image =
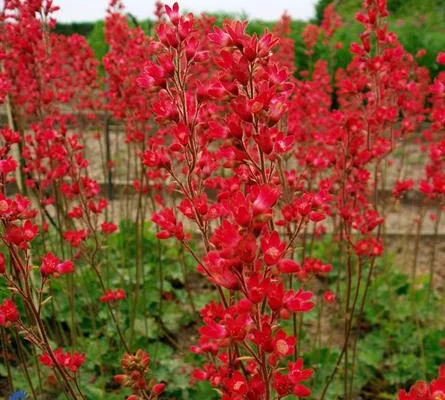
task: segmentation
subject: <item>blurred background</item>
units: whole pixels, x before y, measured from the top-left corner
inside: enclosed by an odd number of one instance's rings
[[[326,7],[333,0],[285,0],[265,1],[245,0],[241,2],[236,0],[215,1],[195,0],[180,1],[180,7],[198,14],[203,13],[214,15],[221,24],[226,17],[250,20],[249,33],[262,31],[266,28],[272,29],[285,10],[292,17],[292,30],[290,35],[295,44],[296,66],[298,70],[306,69],[308,60],[304,53],[304,47],[301,34],[308,23],[320,24]],[[437,74],[439,66],[435,61],[436,55],[445,48],[445,0],[388,0],[388,8],[391,14],[389,21],[392,30],[397,33],[402,43],[410,53],[415,54],[420,49],[424,49],[428,52],[419,61],[420,65],[428,67],[433,76]],[[107,0],[94,1],[86,0],[59,0],[54,2],[62,8],[56,15],[58,22],[56,32],[67,34],[77,33],[86,36],[98,59],[102,58],[107,51],[107,45],[105,41],[103,19],[106,14]],[[335,40],[343,44],[343,48],[335,53],[333,68],[346,67],[351,58],[349,50],[350,44],[357,39],[361,30],[360,24],[354,20],[354,15],[360,7],[362,0],[336,0],[337,10],[343,16],[344,25],[336,34]],[[154,18],[155,0],[123,0],[132,24],[141,26],[147,33],[151,33]],[[317,46],[314,59],[329,57],[326,46]]]

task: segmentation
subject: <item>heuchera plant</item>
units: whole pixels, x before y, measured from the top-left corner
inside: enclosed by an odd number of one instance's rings
[[[301,266],[292,259],[294,241],[307,222],[324,219],[325,193],[317,194],[318,203],[307,202],[292,208],[298,214],[296,228],[288,226],[290,240],[283,241],[275,227],[289,225],[285,219],[278,220],[274,213],[283,194],[279,173],[281,159],[291,150],[294,138],[281,132],[278,127],[286,112],[288,102],[294,86],[289,80],[289,72],[274,61],[271,53],[278,40],[269,32],[259,37],[246,35],[246,23],[228,22],[208,35],[212,51],[205,49],[194,27],[194,15],[180,15],[178,5],[165,7],[169,21],[161,22],[157,28],[159,38],[157,60],[148,62],[139,80],[140,86],[158,93],[158,103],[153,104],[156,120],[166,128],[160,130],[150,147],[141,156],[147,168],[165,168],[183,198],[177,208],[200,232],[204,249],[202,256],[190,247],[190,238],[173,209],[166,207],[151,219],[160,227],[159,238],[175,237],[192,253],[198,264],[198,270],[217,287],[221,302],[208,304],[200,313],[205,324],[200,330],[200,341],[191,351],[207,355],[208,363],[193,373],[193,379],[207,380],[220,390],[224,399],[249,398],[275,398],[275,393],[282,397],[292,393],[298,396],[308,396],[311,392],[303,383],[312,376],[312,370],[304,368],[296,346],[296,338],[280,328],[280,321],[313,309],[312,292],[287,286],[283,277],[301,270]],[[196,78],[202,63],[207,63],[210,56],[219,69],[207,77]],[[224,168],[235,171],[232,177],[224,178],[217,173]],[[210,199],[207,192],[210,188],[216,191],[216,199]]]
[[[339,244],[345,253],[347,286],[343,299],[345,330],[344,344],[334,369],[321,393],[323,399],[341,363],[345,361],[345,397],[351,396],[356,343],[350,343],[350,333],[356,316],[359,326],[376,259],[383,251],[380,229],[384,219],[380,211],[384,206],[377,197],[382,161],[398,146],[398,139],[416,130],[424,120],[424,104],[428,82],[425,73],[388,30],[385,20],[388,14],[385,1],[364,1],[364,13],[357,13],[357,20],[365,27],[359,42],[351,46],[354,58],[347,71],[338,71],[337,78],[339,110],[332,110],[330,81],[326,63],[320,61],[302,75],[313,76],[312,82],[296,81],[273,53],[279,39],[267,31],[260,36],[246,34],[246,23],[229,21],[206,36],[210,44],[196,32],[193,14],[181,15],[177,4],[165,7],[168,19],[157,26],[157,56],[148,61],[139,79],[139,85],[158,96],[152,108],[160,128],[141,158],[148,170],[161,169],[167,171],[183,201],[176,207],[166,206],[151,219],[161,228],[159,239],[176,238],[189,250],[197,262],[199,271],[217,287],[221,302],[208,304],[201,312],[204,325],[200,330],[200,342],[191,350],[205,355],[209,362],[193,373],[194,380],[207,380],[221,391],[223,398],[280,398],[292,393],[301,397],[311,394],[303,382],[312,376],[311,369],[304,369],[298,344],[298,331],[302,326],[302,314],[313,308],[313,293],[304,288],[311,276],[329,273],[331,266],[307,257],[304,239],[302,255],[296,251],[298,240],[311,229],[314,236],[324,231],[322,221],[330,217],[337,228]],[[308,26],[303,34],[309,57],[322,29],[326,44],[341,21],[333,9],[327,9],[322,27]],[[192,223],[200,234],[202,246],[198,251],[191,245],[187,227]],[[210,59],[216,68],[208,76],[200,73],[201,67]],[[396,184],[396,196],[412,186],[410,181]],[[286,319],[293,320],[293,332],[281,329]],[[353,351],[352,372],[347,358],[351,347]],[[352,292],[352,279],[357,279],[356,290]],[[366,292],[359,300],[360,285]],[[365,265],[368,269],[367,277],[362,276]]]

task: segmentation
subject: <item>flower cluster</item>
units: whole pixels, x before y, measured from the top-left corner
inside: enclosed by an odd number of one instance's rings
[[[42,263],[40,269],[42,276],[56,275],[55,276],[59,275],[63,275],[68,273],[72,273],[74,270],[74,263],[70,260],[62,261],[51,252],[42,257]]]
[[[44,353],[39,357],[39,361],[44,365],[50,368],[54,368],[56,363],[63,368],[70,371],[74,374],[76,374],[78,370],[82,365],[85,361],[85,355],[81,353],[75,352],[65,352],[60,348],[53,352],[52,357],[49,353]]]
[[[110,302],[114,302],[118,301],[123,300],[127,297],[125,292],[123,289],[119,289],[113,290],[110,289],[105,292],[103,296],[100,297],[100,301],[104,303]]]
[[[4,326],[7,327],[20,318],[19,313],[16,305],[13,301],[9,299],[5,299],[1,305],[0,303],[0,326]]]
[[[445,399],[445,366],[441,366],[439,370],[439,375],[437,379],[435,379],[430,382],[418,381],[412,386],[408,392],[404,390],[399,391],[398,400],[438,400]]]
[[[201,258],[193,252],[200,272],[219,289],[220,303],[210,303],[200,312],[205,325],[200,330],[200,341],[192,350],[200,354],[212,355],[213,360],[194,372],[194,379],[209,381],[223,393],[223,398],[269,398],[272,390],[279,390],[282,396],[293,393],[306,397],[311,392],[301,382],[310,378],[312,370],[302,370],[302,359],[287,360],[297,352],[297,338],[280,329],[280,320],[290,319],[293,314],[308,312],[313,308],[312,292],[285,286],[284,277],[289,275],[297,278],[329,272],[332,267],[308,258],[302,266],[293,260],[295,240],[309,222],[316,223],[325,219],[331,197],[327,190],[306,193],[303,198],[293,198],[278,174],[281,161],[292,149],[296,138],[282,130],[280,121],[285,117],[294,86],[289,71],[271,56],[279,38],[268,32],[259,37],[247,35],[245,23],[227,21],[222,29],[216,28],[204,38],[194,27],[194,15],[180,15],[179,6],[165,7],[168,20],[158,26],[158,62],[149,61],[139,79],[139,84],[144,88],[158,93],[159,103],[154,103],[153,111],[162,127],[141,158],[148,171],[155,169],[165,170],[183,198],[175,210],[166,206],[151,218],[161,229],[157,238],[164,239],[175,237],[188,249],[191,236],[186,234],[179,215],[194,223],[202,236],[205,252]],[[195,81],[194,73],[201,70],[210,58],[219,69]],[[277,226],[289,228],[290,240],[283,240]],[[221,168],[232,169],[233,175],[224,178],[218,173]],[[218,191],[216,200],[209,198],[206,188]],[[230,290],[230,301],[223,291]],[[281,216],[275,213],[274,209],[283,211]]]
[[[159,395],[163,393],[165,387],[165,383],[155,383],[153,380],[147,381],[147,375],[149,371],[150,358],[149,355],[141,350],[138,350],[134,355],[126,353],[121,361],[121,366],[124,374],[114,376],[114,381],[125,387],[131,388],[134,394],[126,398],[128,400],[157,399]]]

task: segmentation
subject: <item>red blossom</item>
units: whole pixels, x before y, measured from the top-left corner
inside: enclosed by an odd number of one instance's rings
[[[383,251],[383,246],[381,242],[373,238],[364,239],[357,241],[354,245],[354,249],[357,255],[363,257],[380,256]]]
[[[88,236],[88,231],[86,230],[81,230],[77,231],[67,231],[64,233],[64,237],[67,242],[73,247],[78,247]]]
[[[404,390],[400,390],[398,396],[398,400],[440,400],[445,399],[445,367],[443,364],[439,369],[439,377],[433,380],[429,383],[422,381],[418,381],[412,386],[408,392]]]
[[[62,275],[73,272],[75,268],[73,262],[69,260],[63,261],[63,262],[51,252],[42,257],[42,262],[40,267],[40,271],[43,276],[56,275],[54,276]]]
[[[101,225],[101,231],[105,234],[110,234],[116,231],[117,231],[118,228],[116,224],[109,222],[103,222]]]
[[[104,303],[110,302],[114,302],[126,299],[126,292],[122,289],[118,288],[120,289],[113,290],[109,289],[100,297],[100,301]]]
[[[18,320],[20,316],[19,313],[18,309],[16,305],[13,301],[9,299],[5,299],[0,306],[0,326],[4,327],[8,327],[9,326],[14,322]]]
[[[392,193],[394,197],[399,198],[407,191],[413,188],[414,184],[414,180],[410,179],[403,181],[397,181]]]
[[[166,239],[174,235],[178,240],[183,240],[185,237],[182,223],[178,222],[174,214],[172,209],[168,208],[164,208],[160,213],[155,213],[152,218],[152,221],[160,227],[163,230],[156,235],[160,239]]]
[[[44,365],[50,368],[54,368],[55,362],[61,367],[65,369],[70,371],[75,374],[82,365],[86,358],[84,354],[76,352],[65,352],[60,348],[53,352],[54,360],[49,353],[44,353],[39,357],[39,361]]]
[[[327,291],[323,294],[323,298],[327,305],[328,304],[335,304],[337,300],[336,295],[331,291]]]

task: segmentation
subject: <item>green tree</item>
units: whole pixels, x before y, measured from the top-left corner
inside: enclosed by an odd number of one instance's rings
[[[315,6],[315,20],[314,22],[320,25],[323,19],[323,15],[325,8],[333,1],[331,0],[319,0]]]
[[[98,60],[102,60],[102,59],[108,50],[108,46],[105,40],[105,30],[104,21],[102,20],[96,22],[93,29],[88,37],[88,41],[96,56]]]

